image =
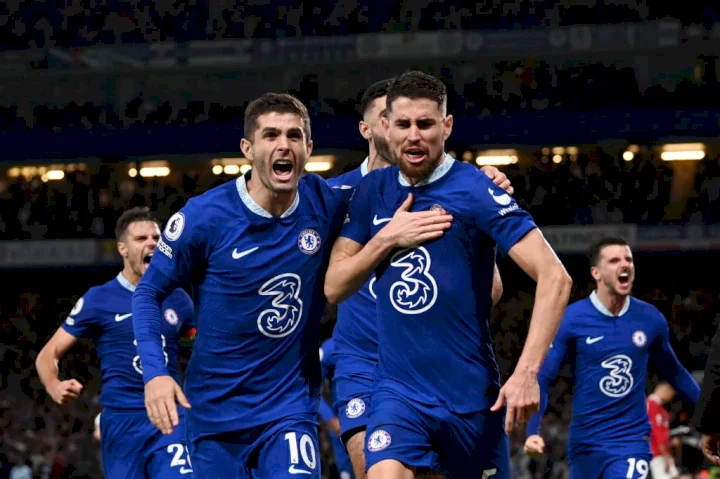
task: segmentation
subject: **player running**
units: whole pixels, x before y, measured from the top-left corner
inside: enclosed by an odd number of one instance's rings
[[[359,291],[338,305],[338,320],[333,332],[335,371],[333,378],[333,394],[336,399],[334,406],[340,422],[340,434],[352,462],[355,477],[362,479],[366,477],[364,448],[365,432],[371,406],[370,397],[378,355],[377,348],[376,305],[373,287],[376,278],[373,273]],[[359,124],[360,133],[368,141],[369,155],[358,168],[327,181],[336,188],[355,187],[371,171],[391,166],[394,162],[382,126],[382,120],[387,117],[386,98],[392,79],[385,79],[371,85],[363,94],[360,104],[360,111],[363,117]],[[490,165],[481,169],[498,185],[512,194],[513,190],[505,174]],[[493,286],[493,305],[502,295],[502,284],[499,272],[496,268]]]
[[[133,299],[133,316],[146,385],[146,401],[151,421],[165,433],[170,433],[177,422],[176,397],[184,407],[193,406],[187,412],[188,444],[197,478],[253,477],[293,478],[300,474],[311,479],[320,477],[317,435],[317,420],[320,374],[317,340],[320,320],[326,303],[322,289],[330,248],[344,220],[351,189],[331,188],[319,175],[302,175],[312,148],[310,120],[305,106],[291,95],[268,93],[252,102],[246,110],[241,150],[254,167],[245,175],[194,198],[170,219],[152,262]],[[158,306],[164,297],[184,280],[193,283],[199,329],[186,375],[186,396],[164,368],[157,329],[162,319]]]
[[[566,357],[576,378],[572,409],[573,415],[570,427],[568,454],[571,479],[630,479],[647,477],[652,456],[648,439],[651,431],[645,400],[648,363],[651,358],[658,373],[695,406],[700,392],[699,387],[687,370],[680,364],[669,343],[669,331],[666,319],[654,306],[630,295],[636,272],[631,249],[622,238],[604,238],[590,249],[591,274],[598,287],[588,298],[576,302],[568,307],[540,373],[541,407],[528,424],[525,452],[532,455],[544,453],[544,442],[540,435],[540,422],[547,406],[548,391]]]
[[[408,72],[394,79],[387,96],[387,118],[382,124],[397,166],[371,173],[357,186],[343,231],[334,246],[324,287],[329,301],[339,303],[358,291],[376,269],[378,273],[373,289],[377,297],[379,360],[371,397],[373,404],[368,427],[366,454],[369,478],[409,478],[436,465],[448,478],[491,477],[506,478],[509,474],[509,447],[506,433],[536,410],[540,396],[536,376],[567,303],[572,281],[532,220],[512,198],[472,165],[460,163],[444,153],[444,143],[452,131],[453,118],[446,113],[447,89],[437,78],[418,72]],[[536,304],[526,345],[513,375],[501,389],[488,323],[496,243],[538,283]],[[433,227],[440,211],[444,232]]]
[[[123,260],[123,270],[111,281],[90,289],[76,303],[65,321],[39,353],[36,364],[40,379],[53,400],[61,405],[78,398],[84,387],[75,379],[60,380],[57,363],[80,338],[93,339],[99,357],[102,379],[100,402],[104,407],[95,430],[102,431],[101,451],[104,472],[106,479],[157,479],[186,478],[192,471],[185,445],[184,414],[178,417],[178,426],[171,435],[162,435],[148,419],[145,408],[142,363],[137,353],[131,317],[132,296],[154,253],[160,236],[159,225],[147,208],[133,208],[120,215],[116,227],[117,248]],[[158,325],[163,365],[171,376],[178,382],[178,350],[181,339],[191,339],[194,334],[192,301],[182,289],[173,289],[163,302],[160,311],[163,320]]]

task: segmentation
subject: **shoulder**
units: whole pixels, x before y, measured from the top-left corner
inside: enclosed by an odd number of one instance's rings
[[[570,324],[574,322],[578,318],[584,315],[590,314],[594,311],[594,307],[591,302],[589,298],[584,298],[569,304],[566,309],[563,319],[563,324],[567,323]]]
[[[176,304],[185,305],[190,303],[191,305],[192,300],[189,294],[185,290],[181,288],[177,288],[168,296],[167,300],[172,302]]]
[[[334,188],[347,189],[352,189],[362,180],[363,176],[360,168],[357,168],[350,171],[329,179],[327,181],[330,186]]]
[[[234,203],[234,196],[239,198],[235,179],[205,192],[188,200],[186,204],[177,212],[170,217],[163,231],[166,238],[171,241],[177,240],[185,230],[195,231],[208,229],[229,216],[236,216],[237,209]]]
[[[664,323],[668,322],[664,316],[656,306],[648,302],[644,301],[630,295],[630,307],[632,313],[637,313],[657,321]]]

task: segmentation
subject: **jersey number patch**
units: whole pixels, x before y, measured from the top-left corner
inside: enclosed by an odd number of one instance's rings
[[[430,273],[431,258],[427,250],[423,247],[403,250],[392,256],[390,266],[404,269],[401,275],[401,280],[394,282],[390,288],[390,300],[394,308],[402,314],[420,314],[430,309],[436,302],[438,293],[436,281]]]
[[[272,307],[261,312],[258,317],[258,328],[263,335],[272,338],[281,338],[293,332],[302,319],[303,302],[300,298],[301,280],[299,276],[293,273],[284,273],[276,276],[264,283],[258,292],[260,296],[272,296]]]
[[[609,375],[603,377],[599,383],[600,390],[606,395],[613,398],[619,398],[624,396],[629,393],[634,383],[634,379],[631,372],[632,366],[632,359],[625,355],[616,355],[604,360],[601,364],[602,367],[610,370]]]
[[[167,453],[173,455],[170,466],[173,467],[179,467],[179,472],[183,475],[193,473],[190,458],[190,457],[186,448],[182,443],[178,443],[168,445],[167,449]]]
[[[312,474],[306,469],[314,470],[317,464],[317,457],[314,444],[311,438],[308,434],[303,434],[298,441],[296,432],[290,432],[285,434],[284,438],[288,443],[290,458],[289,472],[292,474]],[[301,457],[303,464],[298,467],[300,462]]]

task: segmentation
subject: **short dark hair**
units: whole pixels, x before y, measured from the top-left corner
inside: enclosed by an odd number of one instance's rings
[[[364,92],[360,100],[359,111],[362,117],[365,115],[373,102],[377,99],[387,95],[392,81],[392,79],[385,79],[374,83]]]
[[[137,222],[151,221],[160,226],[160,222],[154,217],[152,215],[148,207],[134,207],[123,212],[116,222],[115,235],[117,241],[123,241],[125,235],[130,224]]]
[[[626,240],[622,238],[618,237],[605,237],[590,246],[588,254],[590,262],[590,267],[597,266],[600,259],[602,249],[608,246],[616,245],[623,246],[629,246]]]
[[[292,95],[285,93],[275,93],[269,92],[250,102],[245,111],[244,118],[244,136],[246,140],[252,142],[254,134],[258,127],[258,118],[264,114],[273,113],[288,113],[295,114],[300,117],[303,122],[303,129],[306,137],[306,141],[310,141],[311,137],[311,123],[307,108],[301,101]]]
[[[420,71],[413,70],[404,73],[395,78],[390,85],[387,95],[387,111],[391,111],[392,102],[401,97],[413,99],[429,99],[435,101],[441,110],[445,109],[447,105],[447,88],[441,80],[433,76]]]

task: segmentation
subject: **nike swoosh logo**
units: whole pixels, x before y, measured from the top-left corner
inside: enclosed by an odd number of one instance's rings
[[[309,471],[304,470],[300,469],[297,469],[295,465],[291,465],[288,470],[290,474],[313,474]]]
[[[184,475],[187,474],[189,474],[193,472],[193,470],[189,468],[187,468],[183,466],[183,467],[180,468],[180,473]]]
[[[232,253],[232,258],[235,259],[239,259],[257,250],[260,247],[256,247],[240,252],[237,251],[236,247]]]
[[[122,315],[118,314],[115,315],[115,321],[118,322],[122,321],[132,315],[132,313]]]
[[[587,337],[586,340],[586,344],[592,344],[597,342],[603,339],[604,337],[605,336],[602,336],[594,338]]]
[[[373,219],[373,224],[375,225],[379,225],[383,223],[391,221],[392,218],[381,218],[379,219],[376,214]]]
[[[352,189],[353,187],[349,185],[340,185],[338,186],[334,186],[331,188],[335,189],[339,189],[343,190]]]

